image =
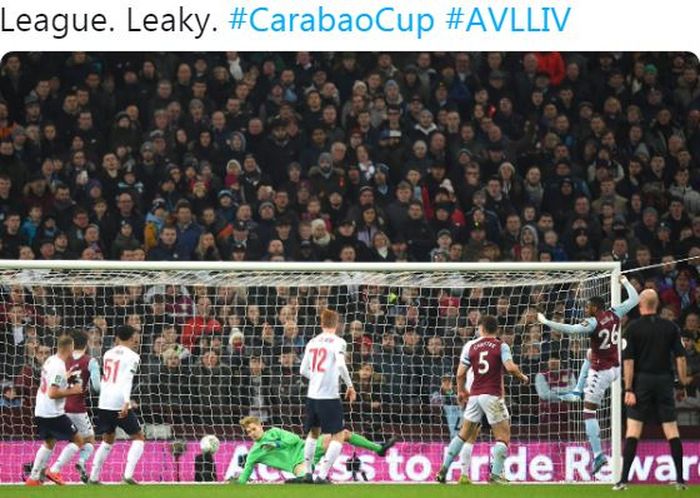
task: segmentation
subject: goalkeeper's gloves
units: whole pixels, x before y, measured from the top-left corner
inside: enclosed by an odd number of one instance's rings
[[[539,312],[537,314],[537,318],[538,322],[542,324],[546,324],[547,320],[543,313]]]

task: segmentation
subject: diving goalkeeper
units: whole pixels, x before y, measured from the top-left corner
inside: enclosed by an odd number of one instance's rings
[[[240,484],[245,484],[249,479],[256,465],[263,464],[276,469],[292,473],[296,476],[302,476],[307,472],[304,463],[304,450],[305,442],[297,434],[275,427],[264,430],[261,422],[257,417],[249,416],[242,419],[240,423],[246,434],[254,443],[247,456],[245,465],[237,481]],[[382,445],[372,442],[360,435],[344,430],[343,435],[343,440],[353,446],[370,450],[383,457],[390,448],[395,444],[396,440],[392,438]],[[324,455],[330,439],[329,434],[321,437],[322,444],[317,446],[313,463],[318,463]],[[231,483],[235,480],[234,476],[226,475],[226,479]]]

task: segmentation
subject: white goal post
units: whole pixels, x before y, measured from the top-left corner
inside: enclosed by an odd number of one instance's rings
[[[237,471],[248,446],[237,423],[241,416],[256,415],[268,426],[279,426],[301,434],[305,385],[298,373],[298,363],[305,341],[318,332],[318,312],[327,306],[341,313],[341,333],[349,345],[349,364],[358,392],[358,402],[345,408],[347,428],[379,442],[395,435],[400,443],[384,458],[347,445],[331,476],[339,481],[356,478],[344,465],[356,453],[369,481],[431,481],[447,444],[462,418],[453,393],[454,374],[461,346],[472,337],[480,314],[495,314],[499,320],[503,339],[511,344],[516,362],[531,376],[532,386],[526,389],[506,379],[506,399],[512,415],[513,439],[505,474],[515,481],[593,482],[586,469],[590,461],[580,404],[565,404],[541,394],[534,382],[536,374],[545,374],[553,393],[571,387],[585,355],[588,339],[562,336],[538,325],[532,318],[537,311],[570,322],[581,320],[587,299],[600,295],[612,305],[620,303],[620,263],[363,263],[36,261],[0,260],[0,383],[12,387],[16,406],[0,408],[0,483],[18,482],[37,448],[32,423],[37,367],[60,333],[78,329],[88,333],[88,352],[99,359],[111,344],[113,327],[126,323],[141,330],[141,366],[133,393],[148,439],[136,480],[162,482],[193,481],[199,438],[212,433],[222,441],[215,459],[219,481]],[[610,481],[621,472],[621,384],[618,380],[599,411],[604,449],[612,458],[600,480]],[[118,442],[102,473],[106,481],[118,478],[127,446]],[[472,463],[472,478],[482,479],[488,467],[487,444],[477,444]],[[254,476],[261,482],[281,479],[276,471],[262,468]],[[488,443],[491,435],[484,428],[479,442]]]

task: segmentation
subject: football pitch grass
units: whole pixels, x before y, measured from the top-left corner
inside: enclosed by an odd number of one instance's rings
[[[451,498],[456,497],[483,498],[510,498],[522,496],[541,498],[590,498],[619,496],[621,492],[613,492],[610,485],[512,485],[502,486],[473,485],[401,484],[397,485],[367,484],[335,484],[327,486],[303,485],[189,485],[89,486],[57,486],[49,485],[33,488],[21,486],[0,486],[0,497],[5,498],[155,498],[264,498],[310,498],[321,497],[344,498]],[[679,492],[669,485],[632,485],[624,496],[637,498],[688,497],[697,496],[698,486],[690,487],[686,492]]]

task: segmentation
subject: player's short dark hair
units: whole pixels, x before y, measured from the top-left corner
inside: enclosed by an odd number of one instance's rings
[[[480,318],[479,323],[487,333],[492,334],[497,333],[498,329],[498,321],[495,316],[489,315],[485,315]]]
[[[592,297],[588,300],[589,304],[595,306],[598,310],[602,310],[606,307],[606,303],[605,299],[599,296],[595,296],[593,297]]]
[[[121,325],[116,328],[115,334],[118,339],[122,341],[127,341],[131,339],[137,332],[135,328],[128,325]]]
[[[74,344],[75,349],[82,349],[86,347],[88,340],[88,336],[85,331],[81,330],[74,330],[71,334]]]

